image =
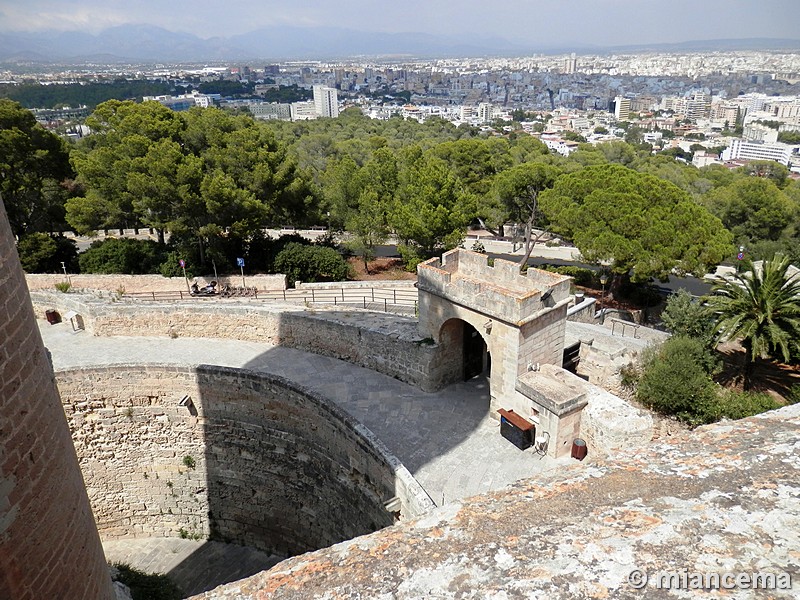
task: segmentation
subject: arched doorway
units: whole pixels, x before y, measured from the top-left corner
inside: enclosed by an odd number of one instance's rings
[[[486,341],[479,331],[471,324],[459,318],[450,318],[442,325],[439,338],[443,349],[442,360],[450,382],[465,381],[484,374],[488,376],[491,370],[491,358]]]

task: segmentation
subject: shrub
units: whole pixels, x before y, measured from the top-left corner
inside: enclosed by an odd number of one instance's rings
[[[676,336],[666,341],[659,347],[645,353],[636,393],[637,399],[645,405],[660,413],[673,416],[692,425],[697,425],[714,421],[718,418],[717,402],[718,388],[711,378],[711,373],[716,369],[717,361],[700,340],[684,336]]]
[[[165,260],[160,264],[158,269],[160,274],[165,277],[184,277],[184,270],[180,265],[181,256],[179,252],[175,251],[170,251],[165,256]],[[193,267],[190,263],[187,263],[186,272],[186,276],[192,279],[195,275]]]
[[[293,285],[297,281],[311,282],[320,281],[341,281],[347,277],[349,268],[347,263],[337,251],[328,247],[304,245],[293,243],[288,243],[275,258],[275,270],[286,274],[289,285]]]
[[[685,290],[681,290],[677,293],[670,296],[662,313],[662,319],[665,326],[670,333],[699,339],[710,348],[713,343],[714,335],[714,325],[712,316],[707,309],[698,302],[693,300],[692,296]]]
[[[736,420],[748,417],[781,407],[782,405],[768,394],[752,392],[747,391],[743,392],[725,389],[719,394],[716,409],[717,419],[724,418]]]
[[[132,600],[179,600],[185,596],[182,592],[166,574],[149,574],[126,565],[117,563],[113,565],[117,570],[119,574],[116,579],[130,588]]]
[[[163,246],[152,240],[140,240],[121,238],[93,242],[88,250],[79,255],[80,270],[85,273],[92,273],[109,274],[113,273],[132,274],[157,273],[165,257],[165,250]]]
[[[24,271],[31,273],[63,273],[62,261],[64,263],[68,271],[73,273],[78,270],[77,252],[77,246],[75,242],[62,236],[53,236],[43,233],[32,233],[21,238],[17,245],[19,257]]]
[[[59,291],[59,292],[66,293],[71,289],[71,284],[68,282],[58,282],[54,284],[55,289]]]

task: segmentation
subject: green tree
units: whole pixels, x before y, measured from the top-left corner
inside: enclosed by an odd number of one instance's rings
[[[662,321],[667,330],[674,335],[679,335],[698,339],[710,348],[715,337],[714,322],[711,315],[702,302],[695,301],[689,292],[682,289],[670,296],[662,313]]]
[[[66,189],[60,184],[73,175],[66,146],[62,139],[47,131],[38,124],[30,111],[7,99],[0,99],[0,192],[14,236],[21,236],[34,232],[61,231],[63,224],[63,206]]]
[[[549,165],[538,163],[524,163],[502,172],[495,179],[495,193],[511,218],[518,223],[524,223],[524,240],[526,252],[518,264],[526,265],[535,244],[544,232],[534,235],[534,226],[541,217],[539,213],[539,195],[546,189],[552,187],[559,173],[558,169]]]
[[[627,276],[637,283],[654,277],[664,280],[673,272],[703,275],[710,266],[717,264],[732,251],[732,237],[719,220],[693,201],[688,194],[672,184],[618,165],[591,166],[560,177],[552,188],[540,194],[541,209],[550,222],[552,230],[573,241],[586,260],[596,263],[609,263],[613,276],[610,292],[616,294]]]
[[[160,272],[160,267],[165,258],[165,247],[151,240],[138,240],[126,238],[93,241],[89,249],[79,255],[79,260],[81,272],[108,274],[118,273],[125,274],[140,274]]]
[[[77,271],[78,265],[77,256],[78,258],[77,246],[75,242],[62,236],[53,236],[43,233],[36,232],[25,235],[19,241],[17,247],[21,263],[24,270],[29,273],[63,273],[64,267],[69,272],[73,273]]]
[[[414,257],[429,257],[438,251],[454,248],[462,242],[468,224],[474,213],[474,200],[463,189],[444,161],[424,155],[419,147],[413,147],[404,151],[404,162],[398,174],[398,188],[389,217],[389,223],[401,242],[408,250],[407,267]]]
[[[326,247],[298,244],[293,242],[288,244],[276,255],[274,267],[277,271],[286,274],[289,285],[294,285],[296,281],[314,282],[319,281],[340,281],[346,279],[348,272],[348,264],[336,250]]]
[[[746,391],[751,388],[752,367],[756,358],[781,358],[788,363],[793,347],[797,346],[800,339],[800,274],[791,264],[788,257],[777,255],[771,259],[763,261],[759,269],[750,261],[745,267],[747,271],[715,285],[706,302],[714,318],[720,339],[740,339],[745,351],[746,362],[743,377],[743,386]]]
[[[793,222],[796,216],[795,209],[786,195],[771,180],[754,177],[742,177],[729,185],[712,190],[703,199],[703,203],[714,214],[720,218],[725,226],[732,232],[739,243],[745,243],[763,240],[777,240],[781,235]]]

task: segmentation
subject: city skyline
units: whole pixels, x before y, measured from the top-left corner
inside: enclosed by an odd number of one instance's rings
[[[8,0],[0,0],[0,32],[74,31],[96,33],[111,27],[130,24],[146,24],[205,38],[240,35],[265,27],[334,27],[355,30],[394,33],[414,32],[455,38],[466,37],[486,42],[496,38],[516,44],[583,47],[675,43],[697,40],[764,38],[797,38],[800,30],[800,17],[794,0],[775,0],[768,10],[756,0],[710,0],[701,4],[691,0],[675,0],[667,5],[650,0],[573,0],[557,3],[534,0],[503,0],[488,5],[470,0],[465,0],[457,5],[439,0],[395,2],[355,0],[337,4],[317,0],[271,1],[240,0],[234,7],[216,2],[178,0],[167,5],[157,0],[122,2],[118,0],[34,0],[24,3]]]

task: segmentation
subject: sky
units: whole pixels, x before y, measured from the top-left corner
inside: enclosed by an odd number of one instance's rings
[[[495,37],[541,45],[615,45],[665,43],[698,40],[763,37],[800,39],[800,0],[582,0],[227,0],[0,0],[0,31],[80,30],[95,33],[107,27],[125,24],[150,24],[174,31],[189,32],[203,38],[241,34],[269,25],[326,26],[394,33],[419,32],[453,36],[465,35]]]

